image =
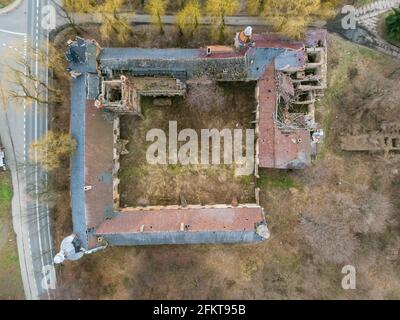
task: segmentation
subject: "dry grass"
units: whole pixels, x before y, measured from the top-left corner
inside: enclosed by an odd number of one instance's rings
[[[181,196],[190,204],[204,204],[231,203],[234,197],[241,203],[254,203],[254,184],[251,176],[235,177],[235,165],[154,165],[148,164],[146,157],[146,151],[151,142],[146,142],[146,133],[153,128],[162,129],[168,137],[168,121],[177,121],[178,131],[187,128],[195,130],[200,138],[201,129],[252,129],[251,121],[254,116],[252,112],[255,108],[254,93],[254,84],[235,84],[237,85],[209,86],[203,86],[202,91],[208,95],[201,105],[197,103],[200,99],[197,90],[190,86],[187,99],[177,98],[171,107],[154,107],[151,99],[142,99],[144,119],[135,118],[130,116],[123,116],[121,123],[121,138],[129,140],[128,148],[130,155],[122,156],[119,176],[121,180],[120,189],[122,205],[130,206],[143,205],[167,205],[180,203]],[[195,91],[196,99],[191,98]],[[221,143],[221,154],[223,151],[223,143]]]

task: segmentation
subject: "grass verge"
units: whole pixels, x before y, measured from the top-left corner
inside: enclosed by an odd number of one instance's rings
[[[0,173],[0,300],[12,299],[12,300],[24,298],[22,283],[20,272],[19,262],[16,241],[12,226],[11,206],[12,192],[10,177],[4,173]]]

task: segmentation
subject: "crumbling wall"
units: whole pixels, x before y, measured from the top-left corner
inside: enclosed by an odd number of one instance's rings
[[[101,64],[100,69],[103,74],[110,74],[110,70],[114,77],[121,73],[130,74],[136,76],[172,76],[184,80],[205,75],[213,79],[223,81],[231,81],[246,80],[248,69],[246,62],[245,56],[240,57],[219,59],[211,58],[199,58],[191,60],[165,60],[143,59],[130,59],[121,62],[118,66],[113,63],[105,63]]]
[[[120,198],[119,189],[120,179],[118,178],[118,174],[120,167],[120,155],[118,151],[117,150],[117,143],[120,139],[120,121],[119,117],[115,117],[114,121],[113,122],[113,175],[112,173],[113,179],[113,202],[114,210],[118,210],[120,206]]]
[[[391,153],[400,153],[400,123],[383,123],[381,127],[380,131],[374,134],[369,134],[349,135],[342,137],[341,142],[341,146],[342,150],[349,151],[361,151]]]

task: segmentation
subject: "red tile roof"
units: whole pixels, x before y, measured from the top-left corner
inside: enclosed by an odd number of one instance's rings
[[[192,208],[170,209],[167,208],[154,210],[124,209],[121,211],[120,215],[110,220],[105,221],[96,231],[97,234],[134,233],[139,233],[142,225],[144,225],[144,232],[173,232],[180,231],[182,222],[187,227],[187,231],[254,231],[256,224],[264,221],[263,216],[263,211],[261,207],[236,207],[232,208]]]
[[[97,227],[105,218],[105,210],[112,209],[109,205],[113,203],[112,178],[111,174],[113,171],[113,125],[104,119],[104,112],[98,109],[94,105],[94,100],[88,100],[86,104],[85,123],[85,186],[90,186],[93,188],[85,192],[86,202],[87,228]]]
[[[283,39],[277,35],[271,34],[253,34],[252,39],[255,43],[255,47],[258,48],[280,48],[296,50],[303,50],[305,47],[304,43],[296,41]]]
[[[233,58],[239,58],[243,57],[246,53],[248,49],[248,48],[243,49],[239,51],[235,50],[234,47],[230,46],[215,45],[211,45],[206,48],[211,48],[211,54],[207,55],[207,49],[199,49],[199,57],[202,58],[216,59]]]

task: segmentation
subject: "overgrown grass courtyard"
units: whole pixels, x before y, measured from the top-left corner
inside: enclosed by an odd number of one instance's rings
[[[218,85],[213,83],[208,85],[196,84],[189,86],[188,96],[184,98],[174,98],[172,106],[160,107],[154,106],[152,98],[142,98],[142,108],[144,119],[130,116],[122,116],[121,127],[121,138],[129,141],[128,148],[129,154],[121,157],[121,168],[119,173],[122,206],[153,205],[169,205],[180,204],[183,199],[189,204],[213,204],[238,202],[243,203],[254,203],[254,176],[235,176],[235,165],[224,164],[222,155],[220,165],[203,165],[199,164],[183,165],[153,165],[148,163],[146,157],[147,148],[152,142],[146,141],[146,134],[152,129],[162,129],[166,134],[168,140],[169,121],[177,121],[178,131],[187,128],[194,129],[200,138],[201,129],[252,129],[255,106],[254,93],[254,84]],[[223,152],[223,139],[221,139],[221,155]]]

